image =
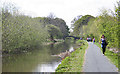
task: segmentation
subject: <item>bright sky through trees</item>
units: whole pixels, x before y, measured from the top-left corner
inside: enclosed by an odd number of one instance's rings
[[[88,15],[96,16],[100,14],[100,9],[104,8],[106,9],[110,9],[114,11],[114,10],[116,3],[119,0],[0,0],[3,2],[9,2],[13,3],[17,6],[20,11],[26,15],[28,15],[34,17],[42,17],[50,15],[48,14],[52,12],[53,13],[58,17],[64,19],[69,27],[70,27],[71,22],[73,19],[75,17],[79,15],[85,15],[90,14]]]

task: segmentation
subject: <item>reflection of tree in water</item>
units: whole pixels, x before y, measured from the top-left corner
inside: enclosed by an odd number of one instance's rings
[[[58,53],[65,52],[67,49],[68,51],[70,47],[70,43],[66,42],[62,42],[64,43],[54,44],[52,44],[49,46],[51,55],[60,54]]]
[[[50,66],[54,66],[54,62],[59,62],[61,58],[55,57],[50,56],[53,54],[58,54],[67,50],[69,50],[70,46],[70,42],[62,42],[64,43],[54,44],[48,45],[39,47],[39,49],[32,50],[31,52],[28,52],[24,54],[10,56],[6,58],[1,59],[4,61],[2,62],[4,62],[2,66],[3,72],[9,71],[10,73],[11,71],[15,72],[13,71],[18,72],[18,71],[21,72],[26,72],[26,71],[30,72],[38,66],[38,65],[43,64],[50,64]]]
[[[54,43],[53,43],[49,45],[51,51],[52,48],[53,50],[54,48]]]
[[[34,50],[33,52],[29,52],[24,54],[11,56],[7,57],[3,59],[4,62],[2,66],[3,72],[12,72],[10,71],[15,72],[26,72],[26,71],[30,72],[34,69],[40,64],[45,63],[45,64],[55,61],[53,62],[58,61],[60,61],[58,57],[58,60],[56,56],[56,58],[50,56],[50,53],[48,49],[47,48],[43,48],[43,49]]]

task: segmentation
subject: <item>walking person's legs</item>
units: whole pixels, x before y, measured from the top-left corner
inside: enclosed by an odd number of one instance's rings
[[[102,46],[103,55],[105,55],[105,49],[107,48],[103,47]]]
[[[104,48],[102,46],[102,52],[104,55]]]

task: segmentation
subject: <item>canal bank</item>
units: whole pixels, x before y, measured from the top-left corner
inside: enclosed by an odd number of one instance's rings
[[[84,60],[85,49],[87,49],[88,45],[88,43],[87,42],[82,40],[78,40],[76,43],[76,45],[80,48],[76,48],[76,50],[69,55],[69,56],[62,60],[64,61],[61,62],[61,65],[60,63],[56,70],[56,72],[81,72],[82,70],[82,68]]]

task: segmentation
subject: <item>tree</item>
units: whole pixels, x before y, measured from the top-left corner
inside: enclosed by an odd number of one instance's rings
[[[96,18],[90,15],[86,15],[84,16],[83,16],[79,19],[76,21],[75,22],[73,25],[73,32],[75,36],[83,35],[83,25],[88,25],[88,23],[90,20]]]
[[[119,18],[120,12],[120,8],[119,3],[117,8],[116,6],[116,12],[117,16],[116,16],[112,14],[116,14],[114,13],[105,9],[104,9],[100,12],[103,12],[98,16],[96,18],[90,19],[90,16],[88,15],[84,16],[78,20],[74,23],[74,27],[73,31],[74,29],[73,33],[76,35],[79,35],[80,34],[84,36],[85,37],[87,37],[87,35],[92,37],[94,36],[97,42],[98,41],[99,41],[102,34],[104,34],[106,38],[106,39],[108,42],[108,47],[112,48],[116,48],[119,49],[120,39],[119,41],[120,33],[120,24],[119,26],[120,22]]]
[[[46,26],[49,34],[50,36],[51,41],[54,41],[54,37],[58,38],[61,37],[61,32],[59,28],[51,24],[50,24]]]
[[[0,17],[2,16],[2,46],[3,51],[11,52],[12,51],[16,51],[20,50],[20,51],[28,49],[30,49],[40,46],[41,43],[45,41],[46,41],[47,37],[48,37],[48,33],[46,29],[47,28],[44,28],[40,22],[33,18],[28,16],[17,14],[18,15],[11,13],[13,12],[11,8],[9,13],[9,8],[3,7],[2,15],[1,14]],[[12,6],[7,6],[10,7]]]
[[[118,39],[119,42],[117,43],[120,44],[120,0],[118,3],[117,1],[118,7],[116,8],[116,12],[118,16],[117,15],[118,20],[117,18],[118,22],[118,24],[117,29],[118,29],[117,33],[118,37],[117,35]],[[118,48],[120,48],[120,45],[118,45]],[[120,52],[120,49],[119,50]]]
[[[82,15],[80,15],[76,17],[70,22],[73,24],[82,17]]]
[[[59,28],[62,34],[62,38],[64,39],[65,37],[69,35],[69,30],[68,26],[67,26],[65,21],[63,19],[59,18],[53,18],[55,19],[51,18],[53,19],[46,17],[38,17],[34,19],[40,20],[39,21],[41,24],[42,22],[44,27],[45,27],[50,24],[51,24]]]
[[[54,13],[50,12],[52,13],[49,13],[48,18],[54,19],[56,17]]]

